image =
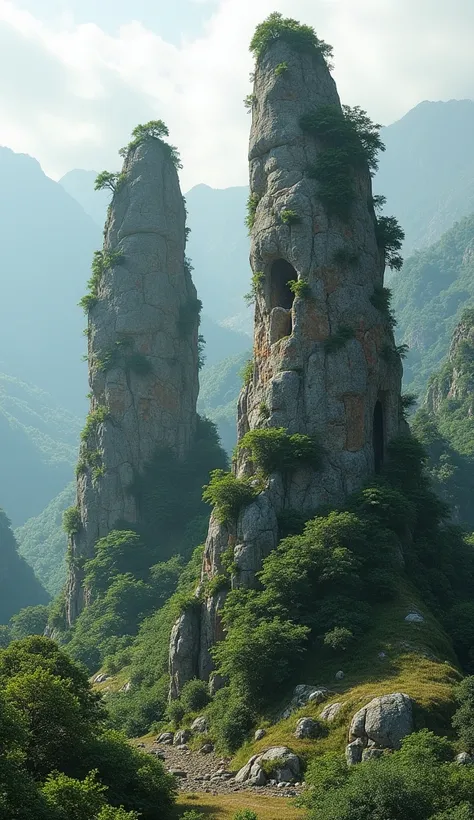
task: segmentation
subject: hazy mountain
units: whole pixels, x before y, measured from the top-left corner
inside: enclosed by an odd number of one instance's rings
[[[85,348],[83,336],[84,318],[77,303],[85,290],[93,251],[101,244],[101,233],[97,226],[76,201],[57,183],[47,177],[36,160],[23,154],[17,154],[6,148],[0,148],[0,234],[1,240],[0,369],[46,390],[64,406],[76,412],[87,407],[84,396],[87,391],[86,369],[80,358]]]
[[[380,167],[375,180],[375,190],[387,197],[386,213],[395,214],[406,231],[405,256],[417,248],[425,247],[436,241],[454,222],[474,211],[474,100],[452,100],[448,102],[423,102],[407,113],[402,119],[383,129],[382,138],[386,146],[386,152],[380,157]]]
[[[30,517],[39,514],[48,503],[72,478],[81,424],[78,418],[57,404],[49,394],[18,379],[0,373],[0,498],[2,506],[7,509],[16,527],[22,524]]]
[[[6,624],[14,614],[24,607],[48,603],[49,596],[35,576],[33,571],[23,558],[19,555],[15,538],[11,529],[10,522],[4,511],[0,507],[0,624]]]
[[[408,259],[400,272],[393,277],[391,284],[393,291],[393,304],[398,322],[396,333],[399,342],[408,344],[410,348],[404,367],[404,378],[409,390],[414,390],[422,398],[429,378],[448,352],[453,331],[464,308],[474,303],[474,214],[457,223],[429,248],[418,252]]]
[[[59,180],[59,184],[81,205],[84,210],[94,221],[101,229],[104,224],[107,207],[111,198],[111,193],[107,191],[95,191],[94,186],[97,172],[92,170],[74,169],[67,173]]]
[[[237,441],[237,402],[242,383],[242,371],[246,362],[252,357],[251,348],[204,368],[200,376],[200,390],[198,404],[198,412],[212,419],[217,425],[222,444],[230,455]]]

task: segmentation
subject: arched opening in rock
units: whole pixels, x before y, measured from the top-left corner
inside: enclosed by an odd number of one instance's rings
[[[293,330],[292,319],[292,307],[294,299],[294,294],[291,290],[288,283],[293,280],[297,280],[297,274],[292,265],[283,259],[279,259],[272,264],[270,276],[270,296],[271,328],[270,335],[272,344],[280,339],[291,335]]]
[[[375,473],[380,473],[383,465],[384,457],[384,424],[383,409],[381,401],[379,399],[376,403],[374,410],[373,423],[373,437],[374,463]]]
[[[289,287],[288,282],[298,279],[297,274],[292,265],[283,259],[278,259],[272,264],[270,280],[270,309],[277,307],[281,307],[287,310],[291,310],[294,299],[294,294]]]

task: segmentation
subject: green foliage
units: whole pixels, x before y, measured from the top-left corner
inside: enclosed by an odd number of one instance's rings
[[[252,274],[251,283],[251,289],[248,293],[243,296],[247,304],[250,305],[254,303],[258,292],[263,285],[265,278],[265,274],[261,271],[257,271]]]
[[[33,635],[42,635],[48,622],[48,607],[44,605],[32,606],[21,609],[18,614],[14,615],[10,620],[11,640],[18,640]]]
[[[167,155],[177,170],[182,168],[182,164],[180,158],[179,153],[176,147],[166,142],[163,137],[169,137],[169,131],[163,120],[153,120],[143,124],[138,125],[133,129],[131,141],[123,148],[119,150],[119,155],[127,159],[135,149],[149,139],[157,140],[163,147]]]
[[[241,697],[227,687],[218,691],[207,709],[207,714],[210,720],[218,748],[231,753],[237,750],[244,742],[252,729],[256,716],[254,703]]]
[[[373,175],[378,166],[377,154],[385,149],[379,134],[381,126],[371,122],[365,111],[358,107],[343,106],[342,110],[336,105],[322,105],[317,109],[303,116],[300,120],[302,130],[318,139],[324,147],[315,166],[307,169],[308,177],[318,180],[318,195],[330,215],[336,215],[345,220],[349,216],[350,208],[355,196],[354,190],[353,171],[368,168]]]
[[[333,629],[327,632],[324,636],[324,645],[336,650],[346,650],[353,639],[354,635],[352,631],[345,627],[334,627]]]
[[[24,607],[46,604],[48,600],[48,595],[37,579],[32,570],[18,552],[17,544],[11,528],[10,522],[3,510],[0,507],[0,624],[7,624],[12,616]],[[4,639],[8,636],[4,635]]]
[[[248,229],[249,233],[252,231],[254,225],[256,213],[260,198],[257,193],[250,193],[247,202],[247,213],[245,223]]]
[[[255,95],[253,94],[248,94],[244,99],[244,104],[246,108],[247,108],[250,112],[256,99]]]
[[[140,376],[148,376],[153,370],[150,360],[144,354],[139,351],[133,350],[133,341],[127,337],[123,337],[118,339],[112,348],[106,351],[101,357],[96,359],[95,363],[98,369],[103,372],[107,372],[116,367],[122,366],[128,373],[132,372]]]
[[[336,250],[333,255],[333,261],[335,264],[346,265],[355,265],[359,260],[359,254],[355,252],[351,252],[346,248],[341,247]]]
[[[251,810],[245,809],[237,812],[234,816],[233,820],[258,820],[257,814]]]
[[[186,714],[200,711],[206,707],[210,699],[207,684],[203,681],[195,679],[189,681],[183,686],[180,697],[180,700]]]
[[[390,364],[395,363],[401,359],[405,359],[408,355],[409,349],[408,345],[404,344],[396,346],[396,345],[393,346],[389,344],[385,343],[381,349],[381,355],[384,361]]]
[[[92,274],[87,284],[88,290],[87,294],[80,300],[79,304],[83,309],[86,314],[97,304],[99,297],[99,290],[104,274],[115,266],[122,264],[124,256],[121,251],[115,250],[94,251],[91,268]]]
[[[301,222],[301,218],[295,210],[291,209],[283,209],[280,213],[280,218],[282,223],[290,226],[302,223]]]
[[[94,186],[94,190],[96,191],[108,189],[114,194],[117,192],[126,179],[126,174],[119,172],[113,172],[103,171],[97,175]]]
[[[91,438],[96,435],[101,424],[103,424],[110,419],[110,413],[107,407],[103,405],[97,405],[96,408],[88,413],[85,426],[81,433],[81,441],[86,442]]]
[[[302,24],[291,18],[284,18],[280,13],[274,12],[263,22],[257,26],[250,44],[250,49],[257,61],[262,58],[271,46],[279,40],[283,41],[296,51],[311,54],[319,60],[328,63],[333,55],[332,47],[318,38],[313,28]]]
[[[254,466],[267,478],[271,473],[278,471],[285,473],[303,467],[311,467],[316,470],[320,467],[323,450],[317,438],[299,434],[289,435],[284,428],[269,428],[267,429],[256,429],[249,431],[243,436],[238,445],[238,450],[249,449]]]
[[[220,469],[212,471],[209,483],[203,489],[203,500],[214,507],[214,512],[220,522],[224,523],[234,521],[242,508],[252,502],[258,494],[258,489],[254,487],[250,479],[236,477],[230,472]]]
[[[204,367],[206,359],[204,352],[206,343],[203,335],[199,333],[198,338],[197,346],[198,354],[198,369],[199,371]]]
[[[275,74],[276,76],[280,76],[285,73],[288,69],[289,67],[287,62],[281,62],[276,66],[275,70]]]
[[[122,735],[103,731],[104,713],[99,698],[92,690],[86,675],[55,643],[45,638],[35,637],[12,643],[8,649],[0,652],[0,806],[3,816],[20,820],[105,820],[154,820],[157,810],[163,819],[170,818],[175,794],[173,781],[164,771],[160,762],[130,747]]]
[[[311,287],[308,281],[302,278],[297,280],[289,280],[287,284],[293,294],[298,297],[303,298],[310,296],[311,292]]]
[[[330,354],[335,353],[344,348],[348,341],[349,341],[355,337],[355,332],[353,328],[347,325],[340,325],[337,331],[326,339],[324,345],[326,353]]]
[[[253,359],[249,359],[248,361],[242,370],[241,373],[242,382],[244,386],[248,386],[251,382],[253,378],[254,368],[254,363]]]
[[[79,509],[77,506],[71,506],[64,512],[63,517],[63,526],[68,536],[72,536],[78,533],[82,526],[82,522]]]
[[[206,820],[206,818],[204,814],[195,810],[190,810],[192,811],[187,811],[181,816],[182,820]]]
[[[474,677],[471,676],[464,679],[457,688],[456,693],[456,698],[458,707],[453,717],[453,726],[457,733],[465,751],[472,753],[474,750]]]
[[[406,420],[408,417],[410,410],[413,410],[416,405],[419,397],[415,394],[410,393],[406,393],[401,395],[400,400],[400,404],[402,416]]]
[[[386,264],[393,270],[400,270],[403,264],[403,259],[399,251],[401,250],[405,234],[395,217],[379,216],[376,223],[376,237],[378,246],[382,249],[385,255]]]
[[[346,767],[342,758],[333,755],[316,758],[309,768],[306,779],[310,786],[304,801],[312,820],[353,820],[357,818],[382,818],[386,820],[406,820],[407,816],[412,820],[445,820],[449,818],[469,818],[473,815],[466,808],[471,804],[474,775],[471,766],[460,767],[452,761],[452,752],[446,739],[436,737],[425,729],[409,736],[402,742],[402,749],[375,761],[368,761],[352,767]]]

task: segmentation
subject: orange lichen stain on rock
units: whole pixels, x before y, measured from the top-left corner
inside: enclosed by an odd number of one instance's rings
[[[378,361],[378,357],[384,333],[382,327],[378,326],[369,330],[360,330],[356,332],[356,336],[362,345],[365,357],[369,368],[374,368]]]
[[[328,318],[326,312],[320,308],[316,302],[312,300],[307,300],[304,313],[301,322],[301,328],[303,337],[308,340],[318,342],[324,341],[329,335],[329,327]]]
[[[341,270],[334,266],[329,266],[321,269],[320,275],[324,282],[326,293],[328,295],[332,294],[341,284],[343,277]]]
[[[345,407],[346,423],[346,440],[345,449],[351,452],[355,452],[359,450],[363,447],[365,440],[365,396],[357,394],[345,394],[343,397]]]

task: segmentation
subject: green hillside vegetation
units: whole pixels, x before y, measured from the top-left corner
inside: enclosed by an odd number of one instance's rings
[[[0,624],[7,624],[12,616],[25,607],[48,603],[49,596],[36,577],[32,569],[18,552],[18,547],[8,519],[4,511],[0,507]]]
[[[2,456],[0,460],[0,494],[2,502],[9,511],[15,526],[23,524],[28,518],[38,515],[72,478],[80,427],[79,419],[56,403],[50,395],[36,387],[4,374],[0,374],[0,449]]]
[[[48,638],[36,637],[14,642],[6,650],[0,651],[0,815],[7,820],[100,820],[166,820],[172,816],[176,785],[173,778],[164,772],[161,762],[131,747],[120,733],[104,730],[105,713],[99,696],[93,692],[84,671],[76,665]]]
[[[29,519],[23,526],[16,529],[15,534],[18,544],[20,554],[26,559],[45,588],[54,597],[61,591],[66,578],[66,561],[67,537],[62,524],[64,511],[74,503],[76,491],[75,485],[72,481],[43,511],[39,516]]]
[[[230,454],[235,446],[237,438],[237,407],[238,397],[242,384],[242,371],[251,356],[251,352],[247,350],[234,356],[229,357],[213,365],[208,365],[203,368],[200,375],[200,389],[198,403],[199,412],[210,419],[216,424],[223,448]]]
[[[393,307],[397,316],[398,326],[396,333],[399,343],[408,344],[409,350],[404,366],[404,380],[408,390],[419,394],[420,398],[424,395],[430,376],[437,369],[448,352],[452,334],[462,312],[474,299],[474,214],[456,224],[433,245],[406,260],[402,270],[396,274],[391,282],[393,293]]]

